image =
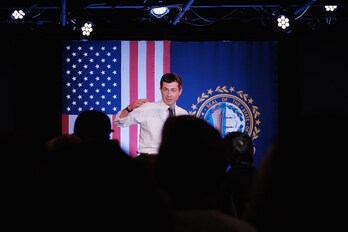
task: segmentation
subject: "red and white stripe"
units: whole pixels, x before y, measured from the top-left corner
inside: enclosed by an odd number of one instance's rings
[[[161,99],[160,88],[160,79],[164,73],[170,72],[170,41],[121,41],[121,109],[123,109],[133,102],[139,99],[145,98],[152,102],[157,101]],[[110,138],[119,140],[122,149],[133,158],[137,156],[136,150],[138,145],[139,128],[136,124],[129,127],[118,127],[113,124],[114,133],[113,133]],[[77,115],[62,115],[62,133],[64,134],[73,133],[73,128]],[[115,115],[108,115],[113,123]]]

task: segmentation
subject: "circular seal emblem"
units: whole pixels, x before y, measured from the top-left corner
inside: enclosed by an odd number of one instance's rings
[[[261,123],[260,119],[260,113],[257,106],[254,104],[254,100],[242,91],[235,91],[234,87],[230,86],[228,90],[226,86],[221,87],[219,86],[214,90],[210,89],[203,93],[197,99],[197,103],[191,106],[192,111],[189,111],[189,114],[198,117],[202,118],[217,129],[219,130],[223,137],[230,132],[237,131],[247,133],[253,140],[258,138],[258,135],[260,131],[259,127]]]

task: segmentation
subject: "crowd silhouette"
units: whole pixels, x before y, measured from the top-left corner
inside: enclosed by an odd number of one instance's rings
[[[129,156],[121,148],[117,140],[110,139],[111,125],[110,120],[103,112],[87,111],[78,116],[73,135],[59,135],[44,143],[26,131],[4,133],[1,137],[2,154],[1,159],[1,178],[3,190],[2,208],[6,213],[4,217],[6,223],[14,229],[35,228],[35,230],[96,229],[110,229],[133,231],[148,229],[154,231],[280,231],[309,230],[321,228],[325,225],[335,227],[330,222],[333,216],[337,221],[341,216],[332,208],[332,204],[338,205],[342,195],[343,167],[339,166],[340,150],[345,144],[342,128],[322,127],[323,120],[344,120],[346,115],[317,115],[309,121],[303,120],[299,126],[305,126],[312,134],[297,130],[291,131],[285,136],[279,136],[266,154],[259,168],[253,167],[254,150],[251,138],[246,133],[232,132],[223,138],[219,132],[208,123],[202,119],[187,115],[171,117],[166,120],[162,132],[162,139],[156,161],[146,168],[147,162],[142,162]]]

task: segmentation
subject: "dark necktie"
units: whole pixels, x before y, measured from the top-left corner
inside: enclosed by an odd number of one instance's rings
[[[169,117],[175,116],[174,115],[174,110],[172,108],[168,108],[169,112]]]

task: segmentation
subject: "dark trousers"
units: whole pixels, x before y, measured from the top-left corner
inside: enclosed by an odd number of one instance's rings
[[[158,156],[154,154],[140,153],[140,155],[139,156],[135,158],[135,162],[139,164],[141,168],[143,168],[146,173],[152,178],[154,178],[156,165],[157,157]]]

